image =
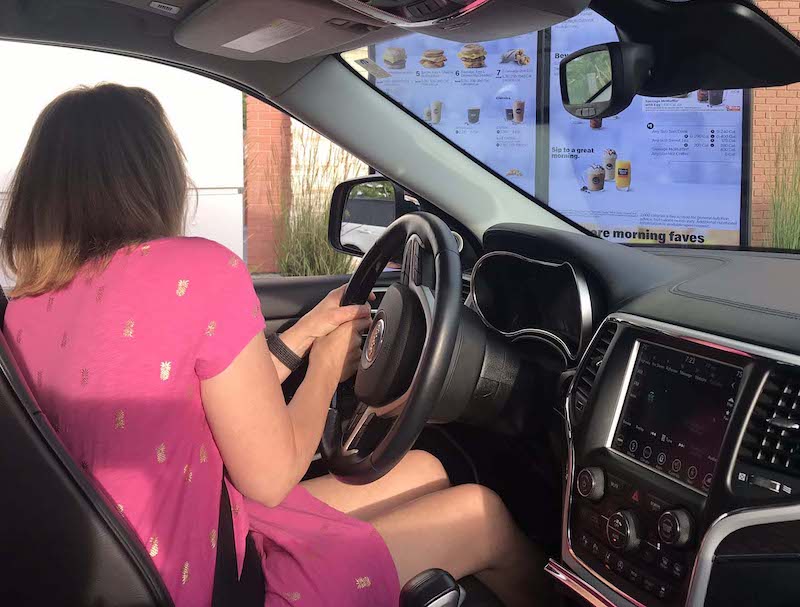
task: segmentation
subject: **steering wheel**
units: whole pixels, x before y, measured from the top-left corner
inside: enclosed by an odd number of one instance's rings
[[[456,346],[461,315],[461,263],[456,241],[451,231],[441,219],[429,213],[417,212],[401,216],[390,225],[365,255],[350,280],[341,301],[342,305],[364,303],[389,262],[403,252],[400,280],[389,287],[382,300],[367,335],[355,381],[355,392],[359,405],[350,421],[341,420],[333,404],[322,442],[322,452],[333,475],[348,484],[365,484],[378,479],[392,469],[411,448],[427,422],[435,417],[435,407],[453,374],[448,373]]]

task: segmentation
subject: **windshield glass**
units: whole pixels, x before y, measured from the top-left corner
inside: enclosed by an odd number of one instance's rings
[[[586,120],[573,117],[562,108],[558,63],[570,53],[592,45],[620,40],[613,25],[589,9],[574,18],[543,31],[506,39],[462,44],[415,33],[348,54],[345,59],[380,91],[517,189],[605,239],[630,244],[800,248],[800,216],[798,151],[800,136],[761,136],[754,143],[752,124],[753,90],[700,90],[679,96],[662,98],[637,96],[626,110],[611,118]],[[605,93],[602,61],[569,72],[573,89]],[[783,161],[764,166],[763,158],[782,154]],[[793,86],[786,94],[798,98]]]

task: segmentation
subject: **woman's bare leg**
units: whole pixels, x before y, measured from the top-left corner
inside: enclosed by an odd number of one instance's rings
[[[462,485],[426,495],[378,516],[370,521],[384,539],[393,557],[402,585],[417,574],[427,569],[438,567],[451,573],[457,579],[473,573],[491,589],[507,607],[528,607],[551,604],[548,587],[544,573],[545,557],[518,529],[500,498],[487,488],[477,485]]]
[[[444,489],[450,486],[449,480],[443,466],[436,457],[424,451],[416,450],[410,452],[388,473],[380,479],[367,485],[357,486],[343,484],[330,475],[302,482],[302,486],[318,499],[338,510],[362,520],[369,520],[379,515],[427,494]]]

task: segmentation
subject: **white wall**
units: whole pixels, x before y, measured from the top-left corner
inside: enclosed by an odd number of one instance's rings
[[[196,214],[189,216],[188,233],[217,240],[244,257],[243,234],[243,164],[242,93],[233,88],[185,71],[151,62],[91,51],[0,41],[0,72],[3,84],[0,96],[0,200],[16,166],[33,124],[43,107],[59,94],[78,85],[110,82],[146,88],[155,94],[162,104],[185,150],[190,175],[199,191]]]

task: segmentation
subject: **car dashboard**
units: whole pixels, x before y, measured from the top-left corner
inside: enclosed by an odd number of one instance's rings
[[[546,567],[563,591],[597,607],[653,607],[800,604],[800,591],[792,581],[800,571],[800,338],[794,306],[799,306],[800,264],[789,256],[714,251],[634,250],[582,236],[558,234],[548,229],[507,225],[492,228],[483,239],[489,254],[520,257],[548,274],[540,295],[517,280],[518,303],[503,305],[507,315],[486,323],[493,327],[522,317],[513,306],[529,305],[529,325],[538,316],[567,335],[580,335],[589,317],[594,337],[580,346],[564,407],[566,449],[561,555]],[[561,303],[548,315],[538,300],[574,288],[587,290],[585,299],[555,298]],[[488,281],[473,271],[472,294],[481,304],[480,281],[496,284],[502,272],[495,266]],[[513,295],[513,288],[501,280],[501,292]],[[516,273],[524,268],[514,259]]]

